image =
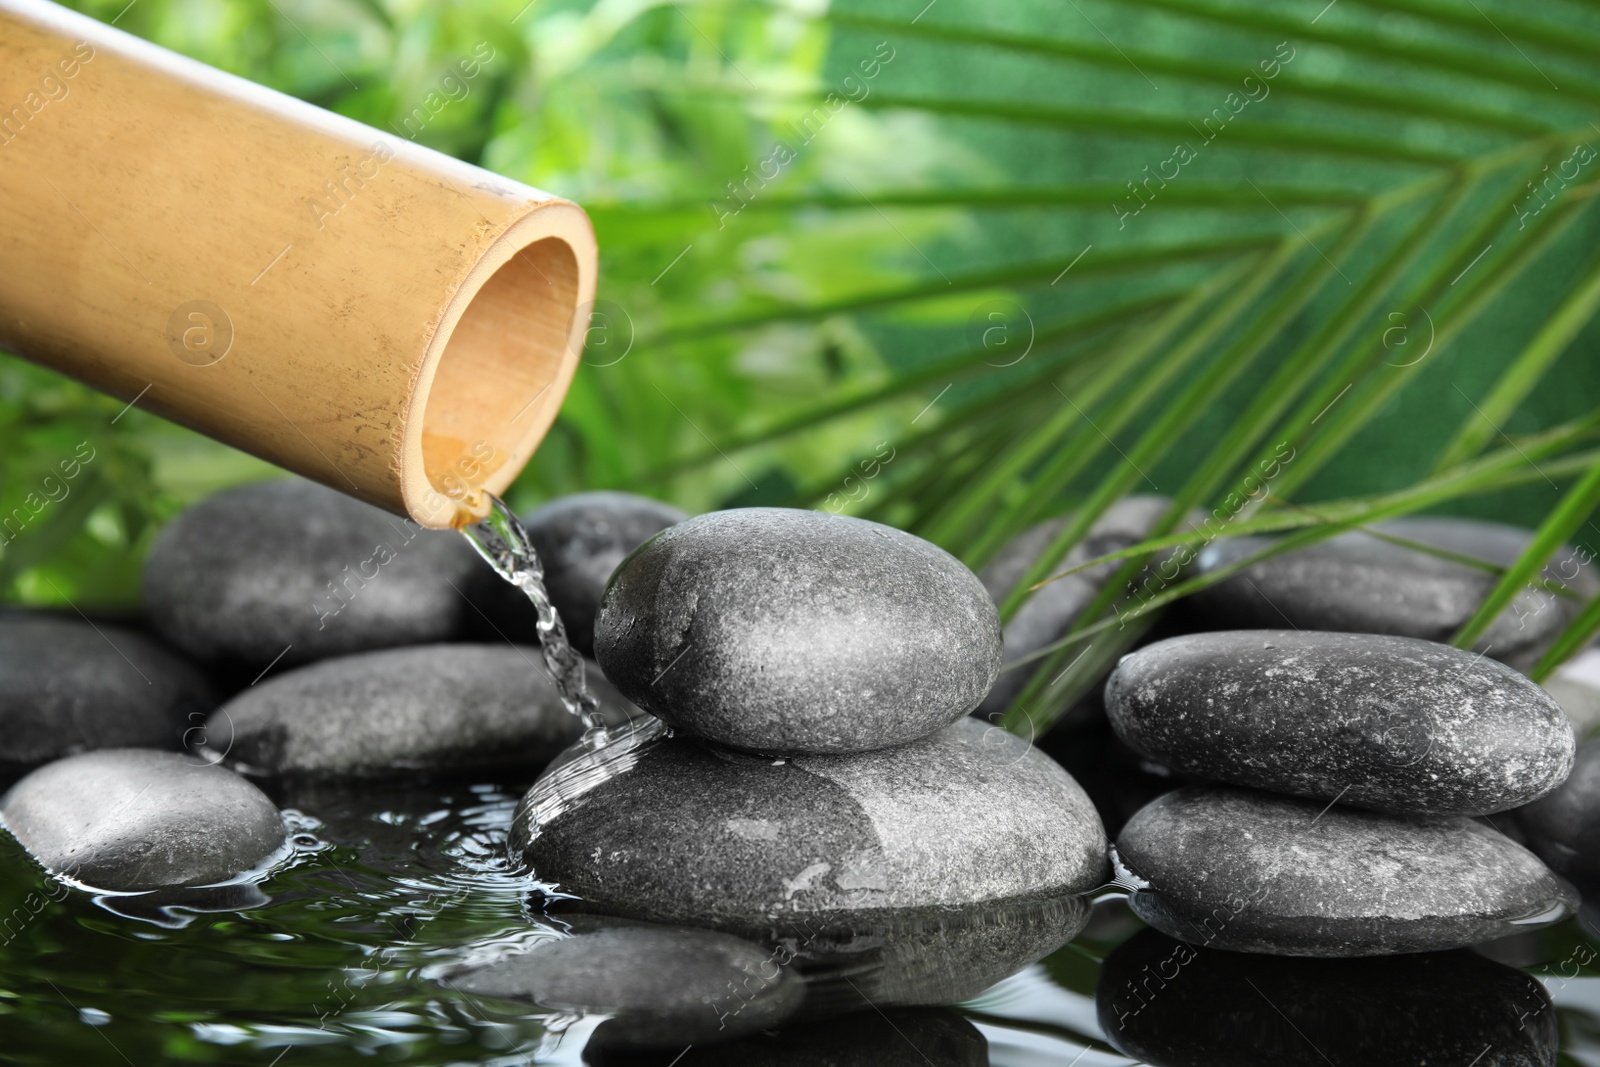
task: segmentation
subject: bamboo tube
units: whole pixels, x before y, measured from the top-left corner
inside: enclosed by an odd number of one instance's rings
[[[480,489],[498,493],[518,474],[553,420],[578,362],[586,323],[576,310],[593,302],[597,255],[590,221],[576,205],[200,64],[42,0],[0,0],[0,345],[257,456],[432,527],[451,526],[483,511]]]

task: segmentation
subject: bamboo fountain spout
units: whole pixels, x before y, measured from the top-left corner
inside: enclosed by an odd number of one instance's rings
[[[43,0],[0,0],[0,345],[255,455],[432,527],[446,527],[484,512],[481,491],[501,492],[523,467],[554,418],[575,369],[594,292],[597,254],[591,224],[577,205],[182,57]]]

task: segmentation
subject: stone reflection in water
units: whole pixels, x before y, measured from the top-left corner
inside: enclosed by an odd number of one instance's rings
[[[1480,1067],[1546,1067],[1557,1063],[1559,1036],[1556,1012],[1543,986],[1529,975],[1465,950],[1360,959],[1301,959],[1237,953],[1182,943],[1154,930],[1143,930],[1105,958],[1095,995],[1099,1022],[1109,1040],[1126,1054],[1157,1067],[1325,1067],[1329,1064],[1407,1067],[1432,1063]]]
[[[775,1026],[794,1013],[804,996],[802,983],[762,946],[728,934],[685,927],[662,926],[579,915],[567,921],[568,935],[541,938],[505,955],[444,970],[435,977],[446,988],[469,995],[521,1001],[560,1012],[610,1015],[605,1025],[611,1044],[633,1048],[681,1048],[687,1044],[726,1041]]]
[[[882,1011],[868,1010],[829,1020],[826,1024],[800,1022],[778,1030],[725,1044],[642,1052],[615,1042],[610,1021],[599,1026],[584,1051],[584,1062],[591,1067],[985,1067],[989,1062],[987,1042],[975,1025],[947,1009],[890,1008]]]

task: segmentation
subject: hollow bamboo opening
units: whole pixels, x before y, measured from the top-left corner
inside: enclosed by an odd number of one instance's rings
[[[416,392],[412,419],[420,421],[420,466],[428,487],[426,510],[432,516],[448,508],[450,525],[483,515],[487,509],[479,491],[501,492],[533,451],[554,417],[576,363],[582,334],[574,337],[581,271],[573,246],[559,236],[543,236],[524,244],[528,235],[514,231],[504,236],[458,293],[431,349],[438,356]]]

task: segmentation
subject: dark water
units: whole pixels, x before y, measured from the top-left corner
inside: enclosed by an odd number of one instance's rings
[[[868,1064],[1119,1064],[1136,1062],[1108,1045],[1097,1021],[1096,998],[1150,1063],[1375,1064],[1600,1063],[1600,949],[1580,918],[1479,952],[1370,961],[1295,961],[1215,953],[1174,956],[1183,947],[1142,929],[1118,898],[1102,898],[1077,939],[979,993],[961,989],[982,961],[985,936],[1013,937],[1017,924],[955,915],[919,940],[901,938],[891,960],[871,959],[899,989],[946,990],[967,999],[952,1008],[861,1008],[846,1016],[791,1023],[780,1035],[632,1057],[584,1047],[602,1020],[455,993],[428,979],[450,963],[559,932],[572,917],[505,861],[506,832],[525,783],[421,788],[309,788],[277,794],[296,824],[296,854],[260,886],[264,898],[227,913],[153,912],[134,919],[48,879],[8,837],[0,843],[0,1062],[20,1064],[514,1064],[645,1063]]]

